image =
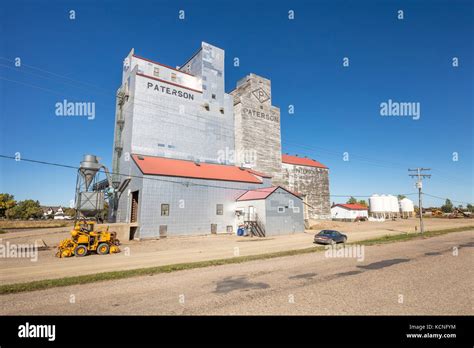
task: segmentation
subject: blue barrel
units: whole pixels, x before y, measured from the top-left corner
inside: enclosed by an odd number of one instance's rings
[[[239,229],[238,227],[237,234],[239,236],[243,236],[244,234],[244,229],[240,227]]]

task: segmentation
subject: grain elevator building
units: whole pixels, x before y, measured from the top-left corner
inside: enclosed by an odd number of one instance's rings
[[[305,157],[292,156],[287,154],[282,154],[282,160],[283,180],[285,184],[290,190],[301,193],[303,198],[305,210],[305,216],[314,219],[330,219],[329,178],[329,169],[323,164],[315,160]]]
[[[199,50],[181,66],[174,68],[136,55],[133,49],[124,60],[122,82],[117,94],[113,159],[113,175],[131,178],[128,190],[118,199],[117,222],[131,223],[131,238],[153,238],[185,234],[234,233],[243,226],[256,235],[270,235],[304,231],[304,213],[309,218],[308,207],[320,190],[328,193],[327,168],[310,166],[310,178],[302,183],[296,169],[282,159],[281,150],[280,110],[272,104],[270,80],[251,74],[238,82],[236,88],[229,94],[225,93],[224,50],[203,42]],[[326,208],[319,199],[320,209]],[[325,170],[325,178],[318,170]]]
[[[230,93],[233,97],[235,126],[235,146],[238,164],[272,175],[272,182],[277,185],[284,184],[281,177],[281,146],[280,111],[278,107],[272,105],[271,90],[271,81],[267,79],[254,74],[250,74],[237,82],[237,87]]]

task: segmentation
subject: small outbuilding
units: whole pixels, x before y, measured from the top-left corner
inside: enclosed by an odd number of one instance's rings
[[[273,186],[275,187],[261,188],[248,191],[236,199],[236,208],[237,224],[240,226],[245,226],[252,229],[255,229],[257,234],[262,234],[266,236],[302,232],[304,232],[304,219],[303,202],[301,197],[297,194],[289,191],[280,186]]]
[[[332,220],[345,221],[354,221],[361,218],[368,218],[368,207],[358,204],[334,204],[331,209],[331,216]]]

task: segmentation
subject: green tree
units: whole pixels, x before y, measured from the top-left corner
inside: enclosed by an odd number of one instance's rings
[[[0,193],[0,218],[3,217],[5,217],[5,211],[15,206],[16,205],[16,201],[14,200],[14,196],[7,193]]]
[[[351,196],[350,199],[345,203],[350,204],[355,204],[357,203],[357,199],[356,198]]]
[[[398,200],[402,200],[402,199],[406,198],[406,196],[401,194],[397,195]]]
[[[473,205],[469,204],[468,203],[466,207],[469,212],[474,212],[474,208]]]
[[[368,205],[366,201],[365,200],[361,200],[357,203],[363,206],[368,207]]]
[[[453,206],[452,202],[448,199],[446,199],[445,203],[442,207],[441,205],[441,210],[446,213],[449,213],[453,211]]]
[[[10,219],[22,219],[26,220],[32,218],[39,218],[43,215],[43,211],[40,205],[39,201],[29,200],[25,200],[20,202],[16,205],[6,211],[6,217]]]

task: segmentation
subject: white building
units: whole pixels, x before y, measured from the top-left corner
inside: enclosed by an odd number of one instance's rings
[[[42,207],[43,211],[43,217],[47,219],[48,218],[52,218],[56,220],[59,220],[70,219],[70,217],[66,215],[62,207],[60,206],[58,207]]]
[[[359,218],[368,218],[368,208],[362,205],[358,204],[335,204],[331,209],[331,217],[333,220],[348,221],[353,221]]]

